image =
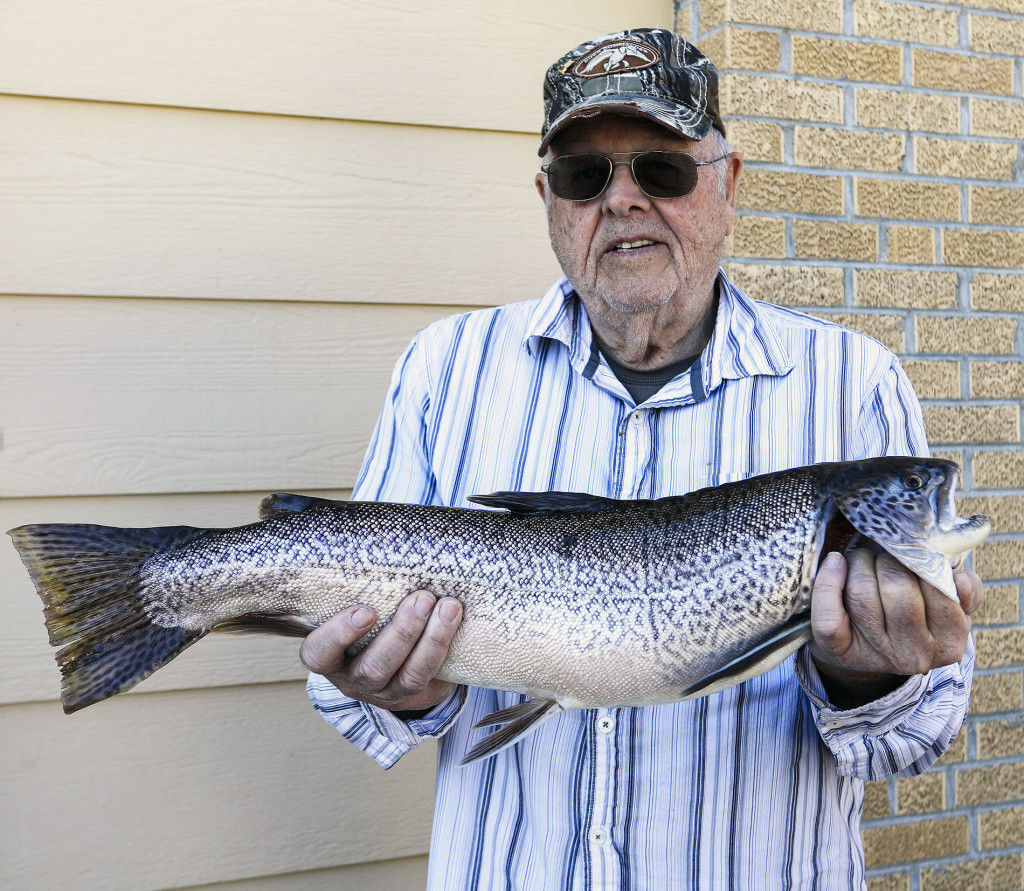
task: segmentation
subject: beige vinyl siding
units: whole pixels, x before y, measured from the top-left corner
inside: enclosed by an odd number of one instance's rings
[[[0,14],[0,530],[29,522],[75,521],[117,525],[236,525],[254,521],[261,496],[286,489],[347,498],[395,359],[415,330],[450,311],[536,296],[557,274],[533,184],[543,70],[558,54],[593,34],[631,26],[673,24],[668,1],[489,4],[452,0],[432,4],[259,0],[253,3],[9,0]],[[338,737],[307,705],[294,639],[212,635],[131,692],[67,717],[56,700],[60,681],[43,628],[40,603],[10,543],[0,542],[0,602],[5,620],[0,669],[0,887],[160,888],[217,885],[236,889],[413,888],[423,885],[432,801],[434,751],[429,745],[386,773]]]

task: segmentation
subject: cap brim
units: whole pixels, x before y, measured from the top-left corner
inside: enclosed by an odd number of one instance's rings
[[[611,96],[600,96],[594,97],[572,107],[553,122],[543,137],[538,153],[542,157],[547,150],[552,139],[566,126],[575,120],[595,117],[601,114],[614,114],[647,119],[659,124],[679,135],[697,140],[704,138],[713,126],[713,120],[709,116],[677,103],[643,94],[623,94]]]

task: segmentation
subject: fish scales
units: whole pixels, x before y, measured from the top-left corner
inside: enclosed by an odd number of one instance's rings
[[[63,677],[64,710],[74,711],[132,687],[211,630],[238,629],[304,634],[344,608],[366,602],[381,619],[358,646],[366,646],[411,590],[422,588],[461,600],[465,614],[438,677],[444,680],[519,692],[535,697],[526,704],[485,718],[481,725],[504,725],[469,753],[468,760],[490,756],[565,708],[662,704],[716,691],[774,667],[810,638],[809,600],[822,547],[870,546],[888,551],[914,572],[956,600],[949,558],[975,547],[990,531],[986,517],[958,518],[952,501],[959,469],[950,461],[917,458],[884,458],[791,469],[657,501],[621,501],[574,493],[499,493],[470,499],[501,511],[379,503],[345,503],[285,494],[265,498],[261,522],[231,529],[180,527],[125,529],[77,524],[31,524],[9,532],[45,604],[46,623]]]

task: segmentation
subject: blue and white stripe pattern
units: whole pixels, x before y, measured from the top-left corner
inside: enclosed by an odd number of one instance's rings
[[[832,709],[805,650],[766,674],[711,697],[666,706],[575,711],[559,715],[514,747],[489,760],[461,768],[455,764],[482,732],[468,730],[479,717],[520,701],[518,694],[464,688],[421,720],[405,723],[390,713],[346,699],[322,677],[311,676],[308,689],[317,708],[342,734],[386,767],[424,738],[441,736],[429,887],[438,891],[481,889],[855,888],[864,885],[859,828],[864,780],[921,772],[938,757],[958,730],[966,713],[974,649],[959,664],[912,679],[882,700],[848,712]],[[595,350],[586,313],[567,280],[560,281],[540,300],[446,318],[420,332],[398,363],[354,498],[466,506],[466,495],[502,490],[567,490],[621,498],[654,498],[804,464],[888,454],[925,454],[926,446],[918,402],[895,357],[867,337],[790,310],[752,301],[720,275],[717,328],[698,362],[638,408]]]

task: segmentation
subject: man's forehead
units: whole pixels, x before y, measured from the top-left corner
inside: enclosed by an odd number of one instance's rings
[[[669,146],[677,150],[686,150],[696,145],[697,141],[645,118],[605,113],[589,118],[573,121],[554,137],[552,148],[559,152],[563,152],[580,147],[588,147],[596,142],[616,136],[624,136],[639,145],[650,145]]]

